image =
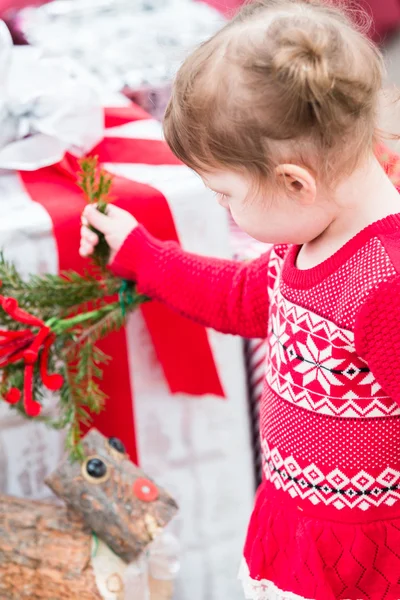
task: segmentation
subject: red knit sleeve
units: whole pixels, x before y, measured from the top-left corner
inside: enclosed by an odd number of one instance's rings
[[[383,283],[371,294],[363,305],[357,317],[355,327],[355,340],[357,352],[367,363],[374,376],[385,392],[400,404],[400,275],[393,279]]]
[[[225,333],[237,334],[246,337],[265,337],[267,330],[268,306],[267,277],[269,253],[254,261],[247,263],[240,263],[235,261],[203,257],[185,252],[174,242],[160,242],[149,234],[142,226],[133,230],[116,256],[111,266],[112,271],[120,277],[137,281],[140,292],[165,303],[175,310],[207,327],[210,327]]]

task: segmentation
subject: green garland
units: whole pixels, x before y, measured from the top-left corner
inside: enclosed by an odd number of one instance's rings
[[[66,446],[72,460],[83,459],[83,451],[80,441],[80,426],[90,424],[90,414],[98,413],[103,409],[106,398],[100,387],[103,366],[109,359],[96,345],[99,340],[124,326],[128,314],[146,301],[146,297],[137,293],[133,282],[128,282],[115,277],[106,270],[109,253],[109,249],[104,237],[100,235],[100,242],[95,251],[91,270],[81,275],[71,271],[64,272],[60,275],[33,275],[27,281],[22,278],[13,264],[0,257],[0,377],[0,394],[13,408],[29,418],[43,421],[52,428],[66,429]],[[96,157],[82,160],[79,184],[88,202],[96,203],[98,210],[105,213],[113,180],[98,165]],[[40,414],[46,388],[55,390],[59,389],[57,418],[49,418]]]

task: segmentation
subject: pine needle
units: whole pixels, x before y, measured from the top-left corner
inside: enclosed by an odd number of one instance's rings
[[[94,157],[86,158],[80,161],[81,170],[78,184],[83,191],[86,199],[88,203],[96,204],[96,209],[105,214],[107,210],[107,206],[111,199],[109,194],[112,183],[112,177],[106,171],[99,167],[97,155]],[[110,253],[110,249],[103,234],[94,228],[90,228],[99,236],[99,241],[95,249],[93,256],[94,263],[104,270],[109,262]]]
[[[72,460],[83,460],[84,454],[81,438],[81,425],[90,426],[92,414],[100,413],[107,399],[100,386],[104,366],[110,358],[96,346],[97,342],[109,334],[122,328],[126,320],[126,315],[149,298],[136,293],[134,284],[112,276],[106,269],[109,253],[109,249],[104,237],[100,234],[100,243],[96,248],[94,259],[97,266],[81,275],[70,270],[59,274],[32,275],[26,279],[21,276],[14,264],[5,260],[0,252],[0,294],[16,299],[20,308],[42,319],[56,337],[47,350],[47,372],[61,374],[65,381],[58,394],[58,414],[56,419],[38,415],[35,420],[44,422],[53,429],[66,430],[66,448]],[[79,184],[88,202],[95,203],[99,211],[105,212],[109,201],[112,177],[99,167],[97,157],[82,159]],[[4,396],[14,386],[23,393],[25,364],[22,358],[16,363],[11,362],[1,368],[0,395]],[[45,392],[39,365],[40,356],[35,364],[32,393],[36,401],[43,403]],[[18,318],[14,319],[0,307],[0,329],[18,330],[27,328]],[[12,408],[25,416],[23,396]],[[15,346],[5,346],[4,356],[13,358]],[[32,334],[37,335],[38,327],[33,325]],[[27,344],[31,343],[29,333]],[[120,301],[114,300],[117,294]]]

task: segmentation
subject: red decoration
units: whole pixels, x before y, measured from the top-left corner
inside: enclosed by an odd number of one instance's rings
[[[45,387],[53,391],[60,389],[63,384],[63,377],[57,374],[51,376],[47,370],[48,355],[51,344],[55,341],[55,336],[43,321],[19,307],[18,302],[13,298],[0,296],[0,305],[7,314],[17,322],[39,329],[36,334],[30,329],[15,331],[0,330],[0,367],[23,360],[25,364],[24,373],[24,390],[23,395],[26,414],[31,417],[38,416],[41,411],[41,405],[33,399],[33,376],[35,363],[39,359],[39,366],[42,380]],[[12,405],[20,401],[21,392],[16,388],[10,388],[5,395],[5,400]]]
[[[152,502],[156,500],[159,496],[159,491],[156,485],[151,481],[145,478],[138,478],[133,485],[133,492],[136,497],[140,500],[144,502]]]
[[[194,395],[213,394],[224,397],[223,391],[205,328],[179,315],[160,303],[152,302],[141,307],[157,355],[172,393],[181,392]],[[71,269],[79,273],[85,270],[87,262],[78,255],[79,241],[80,217],[86,203],[81,191],[77,185],[78,162],[68,154],[60,164],[30,172],[20,172],[21,179],[32,200],[42,205],[51,217],[58,249],[60,271]],[[128,349],[124,329],[110,335],[98,345],[105,353],[113,358],[112,364],[103,370],[102,389],[110,400],[101,414],[93,416],[93,425],[108,437],[116,434],[122,440],[132,460],[138,461],[135,430],[134,405],[128,360]],[[117,205],[129,211],[159,239],[179,241],[173,218],[166,199],[156,188],[117,176],[113,176],[113,194]],[[106,163],[148,163],[153,165],[180,164],[163,142],[156,140],[133,140],[107,136],[92,153]],[[149,118],[141,109],[133,105],[128,107],[105,109],[105,125],[110,128]]]

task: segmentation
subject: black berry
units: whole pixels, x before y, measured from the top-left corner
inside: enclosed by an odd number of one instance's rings
[[[122,454],[125,454],[126,452],[125,446],[124,445],[119,439],[115,437],[111,437],[110,439],[109,437],[109,445],[114,449]]]
[[[105,463],[101,459],[97,458],[92,458],[87,462],[86,466],[86,470],[89,476],[93,478],[98,479],[104,477],[107,471],[107,467]]]

